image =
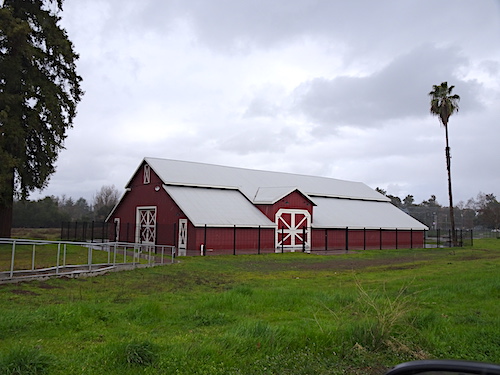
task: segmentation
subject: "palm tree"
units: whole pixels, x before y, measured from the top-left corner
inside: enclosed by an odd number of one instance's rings
[[[450,218],[452,241],[453,246],[457,245],[457,240],[455,230],[455,224],[452,193],[451,174],[451,159],[448,132],[448,122],[451,115],[458,111],[459,108],[458,103],[460,99],[460,96],[456,94],[451,94],[455,86],[448,86],[448,82],[443,82],[439,85],[433,85],[433,90],[428,94],[431,98],[430,114],[440,117],[439,118],[441,123],[445,129],[446,146],[445,150],[448,179],[448,188],[450,212]]]

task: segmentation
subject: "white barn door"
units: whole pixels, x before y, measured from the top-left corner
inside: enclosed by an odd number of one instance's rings
[[[152,244],[156,244],[156,207],[138,207],[136,215],[136,243]]]
[[[306,251],[310,251],[310,235],[311,218],[310,214],[307,210],[293,209],[279,209],[276,215],[276,221],[277,226],[276,231],[276,252],[280,252],[281,250],[296,251],[301,251],[304,247]]]
[[[178,238],[178,255],[180,256],[184,256],[186,255],[187,245],[187,219],[179,219]]]

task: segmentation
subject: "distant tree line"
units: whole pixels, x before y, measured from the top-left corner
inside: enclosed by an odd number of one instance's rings
[[[90,203],[84,198],[74,199],[63,195],[62,197],[48,196],[38,200],[18,200],[14,201],[13,210],[13,227],[18,228],[55,228],[60,227],[62,222],[87,221],[93,221],[100,222],[104,221],[118,201],[119,197],[119,191],[112,185],[110,186],[103,186],[93,197]]]
[[[480,192],[476,198],[471,198],[466,202],[461,201],[454,206],[456,229],[472,229],[476,228],[485,229],[500,229],[500,203],[494,194],[487,194]],[[443,206],[438,203],[435,195],[431,195],[429,199],[416,204],[413,195],[408,195],[402,199],[400,197],[389,194],[383,189],[377,188],[376,190],[391,199],[392,204],[426,225],[431,229],[450,229],[449,207]]]
[[[60,197],[50,196],[37,200],[18,200],[14,202],[13,213],[13,227],[49,228],[60,227],[62,222],[87,221],[103,222],[119,200],[119,193],[115,186],[102,186],[93,197],[90,203],[84,198],[74,199],[64,195]],[[485,194],[481,192],[475,198],[471,198],[466,202],[461,201],[454,207],[456,224],[456,229],[500,229],[500,203],[494,194]],[[432,229],[450,229],[449,208],[438,203],[436,196],[432,194],[429,199],[416,204],[413,195],[408,195],[402,199],[400,197],[389,194],[383,189],[375,188],[378,192],[388,197],[394,205]]]

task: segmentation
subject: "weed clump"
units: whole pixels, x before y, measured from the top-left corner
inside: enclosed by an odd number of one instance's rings
[[[156,361],[157,357],[157,349],[155,345],[148,341],[138,342],[134,341],[124,346],[123,355],[124,359],[127,365],[136,366],[149,366],[153,365]]]
[[[0,357],[0,375],[40,375],[47,374],[53,362],[53,357],[43,353],[40,349],[34,348],[30,348],[16,347]]]

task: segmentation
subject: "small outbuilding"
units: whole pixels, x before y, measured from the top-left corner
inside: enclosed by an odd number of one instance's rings
[[[297,251],[316,251],[423,247],[426,226],[391,204],[390,199],[362,183],[315,176],[247,169],[199,163],[145,157],[126,186],[126,191],[107,219],[114,227],[113,235],[115,240],[163,245],[175,245],[179,255]]]

